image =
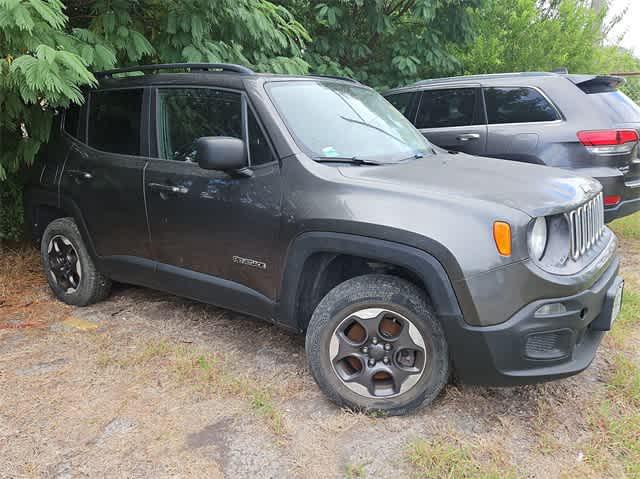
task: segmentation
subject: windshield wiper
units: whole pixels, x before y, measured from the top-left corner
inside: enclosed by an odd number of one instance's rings
[[[337,157],[321,156],[317,156],[312,158],[317,162],[332,163],[350,163],[358,165],[381,165],[381,163],[370,160],[366,160],[355,156],[351,157]]]
[[[372,124],[362,121],[350,118],[340,115],[340,118],[346,121],[354,123],[360,125],[365,126],[380,132],[388,136],[405,146],[407,146],[406,142],[385,130]]]

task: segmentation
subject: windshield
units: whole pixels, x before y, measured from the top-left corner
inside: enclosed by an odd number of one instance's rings
[[[272,82],[269,87],[269,92],[278,110],[299,146],[314,158],[353,158],[386,162],[399,161],[431,153],[431,146],[406,118],[380,95],[374,91],[360,86],[328,81],[305,81]]]

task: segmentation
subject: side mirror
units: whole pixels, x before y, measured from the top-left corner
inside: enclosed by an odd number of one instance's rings
[[[242,175],[247,176],[246,172],[251,172],[247,167],[247,155],[244,141],[238,138],[217,136],[218,137],[202,137],[196,140],[196,146],[198,162],[199,166],[204,169],[217,170],[238,173]]]

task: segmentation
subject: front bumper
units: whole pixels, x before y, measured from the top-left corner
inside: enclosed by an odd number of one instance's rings
[[[609,298],[619,285],[619,259],[614,256],[609,262],[601,276],[594,282],[579,292],[565,297],[538,300],[531,302],[511,316],[506,322],[491,326],[472,326],[462,320],[443,322],[457,376],[465,383],[502,386],[537,383],[567,377],[581,372],[591,364],[604,334],[601,325],[607,321]],[[540,306],[561,301],[567,308],[567,313],[541,318],[534,314]]]

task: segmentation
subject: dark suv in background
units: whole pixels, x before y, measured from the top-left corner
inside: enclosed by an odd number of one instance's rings
[[[607,222],[640,210],[640,164],[638,143],[640,127],[640,108],[617,88],[625,81],[621,77],[548,73],[512,73],[445,78],[421,81],[410,86],[389,91],[383,95],[398,109],[432,142],[448,150],[459,151],[477,155],[571,169],[578,174],[597,178],[604,187],[605,218]]]
[[[602,338],[620,311],[622,292],[616,237],[604,224],[600,183],[559,169],[452,153],[434,146],[376,91],[347,79],[256,74],[241,66],[204,64],[135,67],[99,74],[100,86],[87,93],[87,104],[62,112],[26,196],[26,208],[51,289],[64,302],[82,307],[107,297],[112,280],[146,286],[249,314],[305,334],[309,369],[324,392],[340,405],[399,414],[433,400],[448,380],[452,368],[463,381],[486,384],[522,384],[576,375],[591,363]],[[163,73],[117,78],[120,74],[137,71]]]

